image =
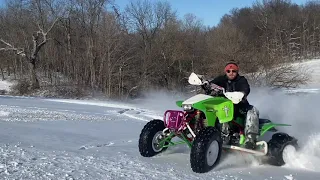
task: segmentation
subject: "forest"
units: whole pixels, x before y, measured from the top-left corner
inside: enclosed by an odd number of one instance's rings
[[[298,5],[288,0],[263,0],[254,2],[251,7],[235,8],[225,14],[217,25],[212,27],[204,25],[201,19],[193,14],[185,14],[183,18],[179,18],[176,10],[172,8],[169,1],[140,0],[130,2],[125,8],[120,9],[116,0],[8,0],[0,9],[0,70],[2,79],[10,78],[19,82],[15,87],[20,94],[27,94],[38,90],[53,89],[70,96],[81,96],[85,91],[94,92],[100,92],[110,98],[118,98],[137,97],[140,93],[153,89],[160,89],[183,92],[188,89],[187,79],[192,71],[210,77],[214,77],[222,73],[225,63],[231,60],[238,62],[241,70],[240,74],[245,74],[253,86],[265,86],[277,88],[286,88],[297,87],[308,80],[307,72],[290,65],[294,62],[300,62],[306,59],[318,58],[320,54],[320,1],[308,1],[302,5]]]

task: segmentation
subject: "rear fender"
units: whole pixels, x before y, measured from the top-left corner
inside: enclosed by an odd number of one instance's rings
[[[263,125],[260,130],[260,136],[263,136],[267,131],[271,131],[276,132],[277,130],[276,131],[275,127],[282,126],[292,126],[288,124],[282,124],[270,123],[267,123],[263,124]]]

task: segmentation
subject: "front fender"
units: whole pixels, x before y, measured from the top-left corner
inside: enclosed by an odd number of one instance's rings
[[[206,108],[206,109],[211,111],[214,112],[216,117],[218,117],[220,123],[225,123],[233,120],[234,114],[234,106],[232,102],[230,101],[226,101],[219,104],[208,104],[204,103],[204,105]]]
[[[183,101],[176,101],[176,105],[179,107],[183,107],[182,106]]]

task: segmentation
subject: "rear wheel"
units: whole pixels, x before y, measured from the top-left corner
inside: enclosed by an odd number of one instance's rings
[[[201,130],[200,130],[196,137],[194,141],[191,149],[190,160],[192,170],[197,173],[204,173],[209,171],[213,169],[218,163],[220,159],[222,147],[222,140],[220,134],[219,130],[218,132],[214,127],[207,127]]]
[[[142,130],[140,134],[139,141],[139,151],[142,156],[147,157],[151,157],[167,149],[167,147],[163,147],[159,145],[159,142],[163,139],[162,134],[162,132],[165,128],[164,123],[162,120],[154,119],[146,124]]]
[[[281,166],[287,163],[290,159],[290,153],[297,151],[299,147],[297,141],[298,140],[293,137],[292,137],[285,133],[277,133],[273,135],[271,140],[268,143],[268,157],[269,155],[268,162],[269,164],[277,166]]]

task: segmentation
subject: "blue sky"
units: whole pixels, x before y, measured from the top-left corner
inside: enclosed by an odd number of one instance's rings
[[[236,7],[240,8],[248,6],[251,6],[253,2],[257,1],[255,0],[168,0],[174,10],[177,10],[179,17],[183,17],[186,13],[192,13],[194,14],[203,21],[204,25],[211,26],[216,25],[218,24],[220,19],[224,14],[228,13],[231,9]],[[121,9],[125,8],[125,6],[132,0],[115,0],[115,3],[119,5]],[[303,4],[308,1],[306,0],[291,0],[291,2],[298,4]],[[0,4],[3,5],[5,1],[6,0],[0,0]]]
[[[202,20],[204,24],[204,25],[209,26],[217,25],[218,24],[220,19],[224,14],[229,13],[230,9],[238,7],[239,8],[245,7],[249,7],[257,0],[168,0],[174,10],[177,10],[179,17],[183,17],[186,13],[192,13]],[[131,0],[115,0],[115,3],[119,5],[121,7],[119,8],[124,8]],[[295,3],[299,5],[307,2],[307,0],[291,0],[292,3]]]

